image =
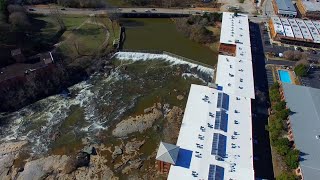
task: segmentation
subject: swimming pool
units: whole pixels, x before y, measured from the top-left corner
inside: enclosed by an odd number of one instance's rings
[[[282,81],[280,82],[288,83],[292,83],[291,80],[289,72],[285,70],[278,70],[280,80]]]

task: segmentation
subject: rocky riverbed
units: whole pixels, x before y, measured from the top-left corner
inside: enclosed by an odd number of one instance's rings
[[[108,76],[101,74],[96,74],[88,80],[69,88],[71,95],[68,99],[58,95],[41,100],[14,113],[1,115],[0,120],[0,179],[165,179],[165,175],[157,174],[155,166],[155,157],[158,145],[161,140],[168,142],[175,143],[179,130],[187,95],[191,83],[203,84],[204,80],[198,77],[202,77],[197,68],[179,64],[172,65],[168,62],[159,59],[146,61],[116,61],[117,68]]]

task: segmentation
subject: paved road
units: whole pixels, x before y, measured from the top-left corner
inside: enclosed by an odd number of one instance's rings
[[[172,14],[186,14],[184,15],[193,14],[200,14],[204,13],[204,11],[200,10],[191,9],[179,9],[159,8],[112,8],[98,9],[68,8],[56,7],[52,6],[51,9],[49,7],[43,6],[25,6],[25,7],[30,13],[41,14],[49,14],[53,10],[58,10],[60,13],[65,14],[81,14],[85,15],[96,14],[119,13],[133,13],[131,14],[138,13],[151,13]],[[205,12],[210,12],[211,11],[207,11]]]
[[[276,60],[268,59],[266,62],[266,64],[278,65],[289,66],[293,66],[297,63],[294,61],[290,61],[280,60]]]
[[[51,10],[48,6],[41,5],[43,6],[25,6],[25,7],[30,13],[41,14],[49,14],[53,10],[57,10],[61,13],[64,14],[73,14],[78,15],[80,14],[84,15],[97,14],[118,13],[126,13],[130,14],[141,13],[149,14],[147,13],[174,14],[179,15],[179,14],[183,15],[187,15],[191,14],[193,15],[202,14],[205,12],[220,12],[218,11],[206,11],[198,10],[191,8],[181,9],[159,8],[116,8],[94,9],[66,8],[51,6]],[[257,16],[249,14],[249,19],[254,22],[260,23],[261,22],[265,22],[268,20],[267,16],[261,15],[257,15]]]
[[[263,14],[269,17],[273,15],[275,15],[272,4],[272,0],[265,0],[263,4],[263,9],[262,7],[263,13]]]

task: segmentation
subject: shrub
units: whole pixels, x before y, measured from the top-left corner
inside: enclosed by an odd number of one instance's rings
[[[280,110],[286,109],[286,102],[284,101],[279,101],[281,102],[278,102],[274,105],[274,109],[277,111],[282,111]]]
[[[270,90],[276,90],[274,89],[278,90],[280,87],[280,86],[278,82],[275,82],[270,88]]]
[[[276,141],[274,143],[275,148],[278,153],[283,156],[284,155],[285,155],[289,152],[290,148],[290,143],[288,139],[286,138],[281,138]]]
[[[283,109],[281,110],[276,112],[275,116],[277,116],[275,117],[282,120],[286,120],[288,117],[290,113],[290,110],[288,109]]]
[[[285,157],[285,161],[286,165],[292,169],[296,169],[299,165],[299,157],[300,151],[295,149],[296,150],[292,150],[287,153]]]
[[[0,12],[3,13],[6,9],[6,3],[7,5],[6,0],[0,0]]]
[[[296,180],[296,176],[293,174],[287,172],[283,172],[283,173],[276,177],[276,180]]]
[[[304,64],[301,64],[297,65],[294,69],[295,74],[298,76],[303,77],[301,76],[306,76],[307,74],[307,66],[304,65]]]
[[[281,101],[281,97],[278,89],[274,89],[272,90],[271,90],[269,94],[271,101],[276,102],[277,102]]]
[[[9,13],[18,12],[25,12],[25,10],[22,6],[18,5],[11,5],[13,4],[9,5],[8,6],[7,8]]]

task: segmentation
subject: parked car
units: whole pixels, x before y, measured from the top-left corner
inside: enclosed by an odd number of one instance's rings
[[[132,10],[131,12],[138,12],[136,10]]]
[[[67,10],[65,8],[61,8],[61,10]]]
[[[157,10],[153,8],[153,9],[150,10],[155,11]]]
[[[145,10],[146,13],[150,13],[152,11],[148,10]]]
[[[35,11],[35,9],[30,8],[29,11]]]

